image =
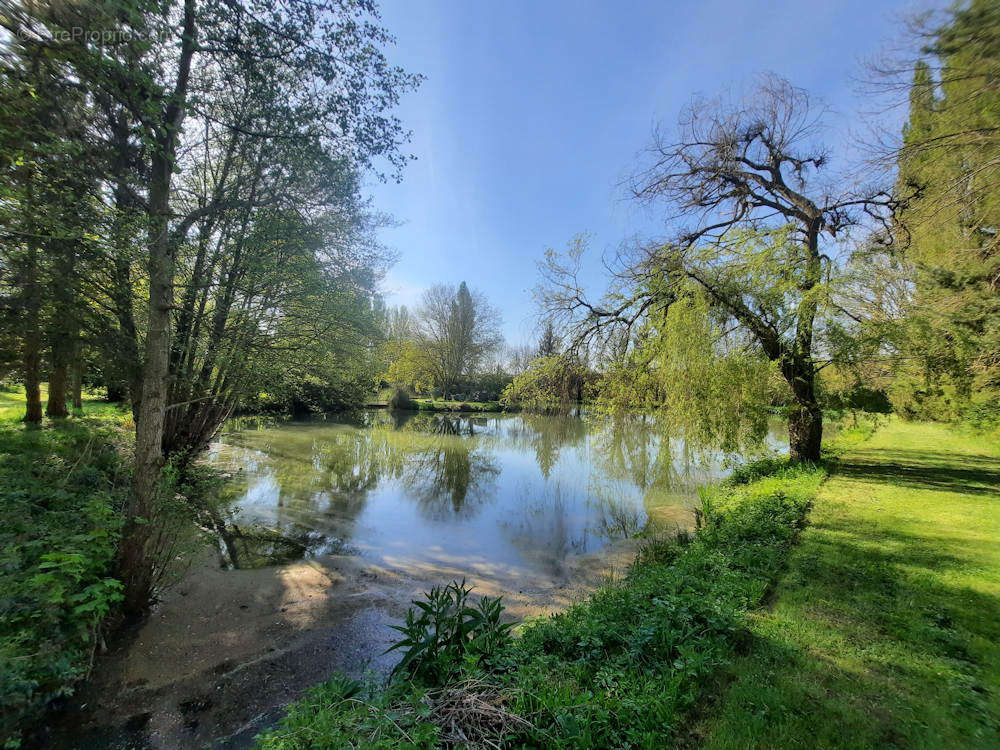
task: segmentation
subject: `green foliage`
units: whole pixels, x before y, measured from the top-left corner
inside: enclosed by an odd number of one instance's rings
[[[662,748],[669,743],[722,667],[730,662],[746,631],[748,611],[756,607],[781,571],[788,549],[803,523],[806,510],[825,474],[821,467],[784,461],[749,466],[706,496],[706,523],[695,533],[647,542],[625,579],[608,586],[563,613],[523,626],[520,637],[494,651],[491,659],[441,655],[457,631],[455,612],[465,597],[461,583],[433,591],[401,629],[407,636],[400,648],[414,649],[426,641],[430,642],[396,672],[410,673],[417,658],[426,659],[419,668],[430,681],[478,679],[499,688],[504,710],[518,718],[499,726],[489,740],[497,747],[596,748]],[[258,737],[257,747],[284,750],[327,747],[437,747],[434,722],[441,721],[427,706],[425,693],[413,680],[391,682],[387,689],[343,699],[343,678],[337,677],[291,707],[279,728]],[[500,605],[495,599],[489,603],[491,621],[499,623]],[[459,713],[447,717],[452,722],[477,721]],[[445,636],[433,637],[435,624]],[[505,631],[495,642],[507,640]]]
[[[1000,438],[1000,406],[997,401],[986,401],[971,406],[962,413],[961,420],[963,424],[975,432],[991,435],[995,439]]]
[[[752,351],[722,345],[721,329],[704,294],[696,289],[690,289],[649,320],[640,332],[636,346],[607,370],[598,385],[598,406],[609,411],[629,410],[639,406],[656,410],[664,421],[703,445],[720,446],[728,451],[759,446],[766,433],[771,404],[782,391],[773,365]]]
[[[369,750],[386,750],[392,748],[407,748],[411,750],[428,750],[437,747],[438,729],[426,719],[430,711],[423,701],[424,693],[420,688],[405,684],[394,684],[382,689],[372,683],[363,684],[337,674],[329,680],[309,690],[304,697],[290,706],[279,727],[265,732],[256,738],[256,747],[271,750],[289,750],[349,748],[365,748]]]
[[[103,618],[114,610],[121,597],[121,585],[113,576],[113,557],[121,523],[120,508],[128,485],[127,432],[118,421],[70,422],[51,429],[32,429],[10,424],[0,424],[0,650],[0,705],[2,709],[1,738],[14,741],[22,724],[31,720],[49,700],[72,692],[74,683],[88,673]]]
[[[908,308],[899,384],[893,401],[903,414],[920,418],[955,419],[972,404],[976,392],[986,388],[994,400],[1000,389],[1000,299],[995,291],[1000,272],[1000,191],[998,185],[1000,157],[1000,92],[994,83],[1000,70],[1000,5],[994,0],[974,0],[953,6],[942,27],[926,29],[926,59],[916,64],[911,90],[909,120],[904,128],[897,191],[905,203],[899,219],[907,231],[901,250],[914,272],[915,290]]]
[[[413,400],[409,392],[406,388],[397,386],[393,388],[388,398],[387,403],[388,408],[398,410],[412,410],[417,408],[416,404]]]
[[[462,402],[450,400],[418,398],[414,400],[415,408],[421,411],[436,412],[499,412],[505,410],[500,402],[494,401],[472,402]]]
[[[511,624],[500,621],[503,609],[500,598],[482,597],[474,608],[468,604],[468,597],[472,590],[462,582],[454,581],[446,586],[433,588],[425,594],[426,601],[413,600],[414,608],[408,610],[404,626],[392,626],[403,634],[403,638],[393,645],[387,652],[403,648],[404,654],[392,674],[405,674],[428,685],[441,685],[457,674],[463,666],[476,668],[490,664],[500,650],[508,644]]]
[[[506,407],[515,407],[530,412],[548,414],[564,412],[574,403],[578,402],[586,396],[587,370],[575,357],[567,353],[536,358],[524,372],[518,375],[503,390],[500,401]]]
[[[436,376],[433,360],[425,350],[415,343],[407,341],[391,342],[385,346],[390,352],[386,355],[391,361],[381,379],[391,384],[408,388],[419,393],[426,393],[433,389],[436,381]]]

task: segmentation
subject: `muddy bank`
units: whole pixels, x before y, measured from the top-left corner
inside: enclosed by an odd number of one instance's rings
[[[401,622],[410,601],[432,585],[464,576],[479,594],[503,595],[511,619],[520,620],[565,608],[608,580],[623,574],[635,553],[635,540],[616,542],[595,554],[570,556],[562,569],[548,576],[476,560],[450,559],[443,552],[437,559],[418,563],[384,557],[375,562],[359,556],[325,556],[280,566],[250,570],[221,570],[215,561],[207,559],[168,593],[142,628],[114,643],[99,662],[93,677],[56,721],[47,745],[59,748],[244,748],[250,745],[255,734],[281,717],[281,708],[337,669],[359,676],[367,670],[386,675],[400,655],[383,653],[398,635],[390,626]]]

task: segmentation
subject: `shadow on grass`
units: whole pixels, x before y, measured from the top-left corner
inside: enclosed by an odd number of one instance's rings
[[[1000,597],[957,583],[949,584],[950,571],[974,571],[976,560],[941,551],[942,546],[961,551],[963,539],[924,538],[876,523],[859,520],[815,524],[781,585],[780,607],[758,627],[750,655],[742,663],[707,748],[824,747],[835,748],[1000,747],[1000,717],[995,710],[1000,681],[995,644],[1000,638]],[[933,475],[932,481],[948,485],[965,479],[962,471],[958,480],[948,474]]]
[[[981,495],[1000,494],[1000,460],[980,455],[961,457],[962,466],[955,466],[955,456],[942,453],[900,449],[874,449],[861,454],[862,458],[852,458],[839,461],[836,466],[836,473],[854,480],[869,481],[911,488]]]

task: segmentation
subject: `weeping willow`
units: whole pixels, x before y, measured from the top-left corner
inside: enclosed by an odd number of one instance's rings
[[[648,317],[626,355],[615,362],[605,373],[600,384],[599,406],[610,413],[638,407],[655,412],[664,427],[703,447],[732,451],[745,451],[759,448],[766,437],[770,407],[778,395],[779,379],[775,366],[724,329],[702,292],[695,288],[684,288],[671,303]]]

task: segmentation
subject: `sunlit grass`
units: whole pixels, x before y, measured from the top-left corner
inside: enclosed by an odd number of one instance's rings
[[[930,424],[915,425],[894,421],[867,442],[845,451],[838,470],[818,494],[811,518],[779,587],[774,608],[753,618],[754,649],[731,672],[734,682],[719,706],[707,710],[705,746],[712,749],[796,747],[851,748],[996,748],[1000,726],[1000,454],[995,443]]]
[[[4,388],[0,388],[0,422],[21,421],[25,414],[26,397],[23,388],[15,386],[11,386]],[[117,414],[121,411],[121,407],[117,404],[104,401],[99,394],[85,391],[82,396],[83,413],[77,413],[76,416],[97,416]],[[43,383],[41,390],[43,409],[47,401],[47,386]]]

